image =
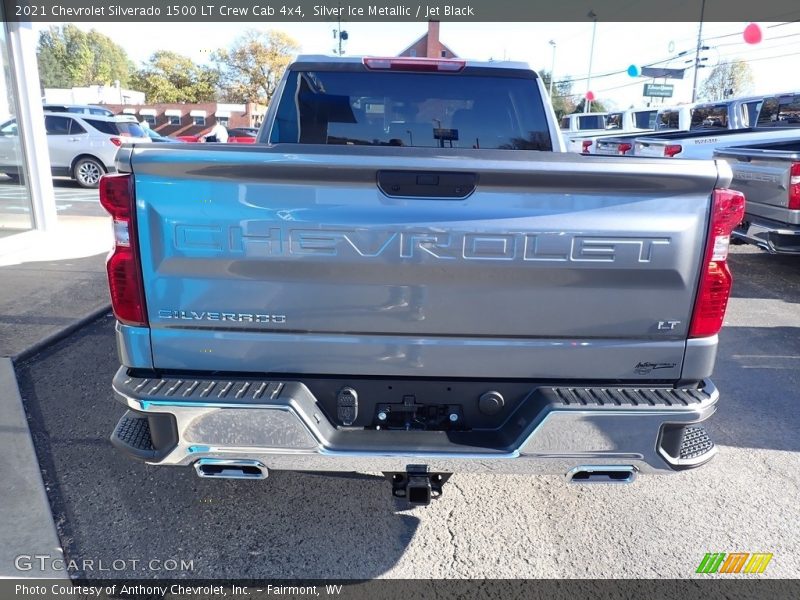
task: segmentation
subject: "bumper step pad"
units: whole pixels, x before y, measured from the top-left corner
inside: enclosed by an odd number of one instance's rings
[[[701,457],[714,450],[715,445],[703,426],[692,426],[684,428],[684,433],[680,449],[679,459],[683,461],[690,461]]]
[[[666,425],[660,442],[660,451],[663,457],[675,468],[680,470],[699,466],[711,460],[717,452],[717,448],[704,427],[698,424],[690,424],[685,426],[675,425]]]
[[[115,428],[111,436],[111,441],[113,445],[135,456],[145,459],[152,459],[157,457],[157,452],[153,445],[151,435],[150,427],[148,419],[129,410],[122,417]]]

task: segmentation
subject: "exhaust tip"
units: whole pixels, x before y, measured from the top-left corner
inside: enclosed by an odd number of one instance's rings
[[[628,465],[607,465],[599,466],[585,465],[576,467],[569,471],[566,476],[570,483],[631,483],[636,479],[637,471],[635,467]]]
[[[200,459],[194,463],[194,465],[197,475],[202,478],[243,479],[266,479],[268,475],[268,470],[260,461],[250,460],[224,459]]]

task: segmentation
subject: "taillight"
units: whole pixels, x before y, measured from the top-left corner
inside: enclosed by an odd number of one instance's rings
[[[128,174],[105,175],[101,178],[99,187],[100,203],[112,217],[115,245],[107,260],[107,270],[112,307],[116,318],[121,322],[129,325],[144,326],[148,324],[147,320],[135,226],[135,211],[132,176]]]
[[[618,154],[623,155],[627,154],[632,148],[632,144],[630,143],[620,143],[617,148]]]
[[[590,140],[585,140],[583,141],[582,142],[582,153],[585,154],[589,154],[589,150],[592,145],[593,142]]]
[[[677,144],[671,144],[664,147],[664,157],[673,157],[678,153],[682,152],[682,146]]]
[[[732,285],[732,277],[727,264],[728,251],[731,233],[744,218],[745,198],[741,192],[728,189],[716,189],[713,194],[708,238],[704,258],[702,273],[689,331],[689,337],[706,337],[718,334],[722,326]]]
[[[110,142],[116,146],[119,147],[122,145],[122,141],[120,138],[116,137],[110,137]]]
[[[790,170],[790,181],[788,197],[788,208],[796,210],[800,209],[800,163],[792,163]]]
[[[400,58],[390,57],[383,58],[373,57],[366,57],[361,60],[365,67],[372,70],[426,71],[453,72],[458,72],[464,69],[465,65],[465,60],[419,58],[407,57]]]

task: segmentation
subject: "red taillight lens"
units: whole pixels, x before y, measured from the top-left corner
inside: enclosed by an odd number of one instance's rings
[[[582,153],[585,154],[589,154],[589,150],[591,147],[593,143],[591,140],[585,140],[583,141],[582,142]]]
[[[620,143],[617,148],[618,154],[623,155],[627,154],[632,148],[632,144],[630,143]]]
[[[664,156],[669,157],[673,157],[677,154],[682,152],[682,145],[673,144],[665,146],[664,151]]]
[[[409,58],[405,57],[401,58],[388,57],[384,58],[374,57],[366,57],[361,60],[365,67],[372,70],[426,71],[454,72],[458,72],[464,69],[465,65],[465,60],[441,59],[417,58]]]
[[[789,209],[797,210],[800,209],[800,163],[792,163],[790,170],[790,181],[788,197],[789,197],[788,204]]]
[[[141,291],[141,280],[138,262],[132,249],[117,247],[111,254],[107,262],[107,268],[109,287],[114,314],[120,322],[130,325],[147,326],[145,308]]]
[[[732,277],[727,264],[728,248],[731,233],[744,217],[745,197],[741,192],[727,189],[716,189],[713,195],[712,202],[711,217],[702,273],[688,337],[706,337],[718,334],[722,326],[732,285]]]
[[[132,203],[133,194],[132,185],[132,177],[128,174],[115,174],[111,175],[105,175],[100,179],[99,190],[100,202],[104,209],[115,219],[129,219],[133,208]]]
[[[111,143],[118,147],[119,147],[122,145],[122,141],[120,138],[116,137],[112,137],[108,139],[110,139]]]
[[[148,323],[146,313],[138,248],[136,241],[134,196],[132,178],[130,174],[104,175],[101,179],[99,188],[101,204],[112,217],[115,240],[115,246],[107,260],[107,270],[112,306],[116,318],[121,322],[129,325],[144,326]]]

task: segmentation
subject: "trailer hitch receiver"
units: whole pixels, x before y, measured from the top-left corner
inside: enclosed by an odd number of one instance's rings
[[[437,498],[441,496],[443,486],[452,474],[448,473],[431,473],[426,465],[408,465],[406,472],[384,473],[392,486],[392,495],[396,498],[406,500],[410,507],[429,505],[432,498]]]

